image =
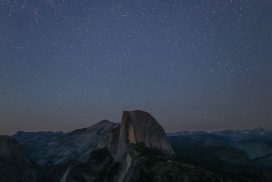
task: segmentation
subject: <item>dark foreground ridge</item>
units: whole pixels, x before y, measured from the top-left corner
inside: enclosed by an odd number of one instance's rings
[[[12,137],[6,136],[0,137],[0,182],[17,182],[21,181],[28,182],[128,182],[217,182],[245,181],[252,182],[262,181],[267,182],[271,179],[269,173],[258,173],[267,175],[264,179],[260,174],[259,179],[253,178],[233,178],[231,173],[226,174],[220,171],[192,160],[192,163],[181,157],[186,155],[183,151],[180,137],[183,136],[179,133],[167,137],[163,129],[156,120],[156,119],[147,112],[137,110],[135,111],[124,111],[122,118],[121,123],[117,124],[104,120],[88,128],[79,129],[69,133],[39,132],[35,133],[19,132]],[[197,158],[201,159],[207,153],[198,153]],[[194,154],[194,152],[184,149],[184,151]],[[170,138],[172,146],[168,143]]]

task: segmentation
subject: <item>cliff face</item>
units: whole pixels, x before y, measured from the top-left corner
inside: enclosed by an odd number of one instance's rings
[[[174,153],[172,148],[170,144],[168,143],[166,135],[162,127],[158,123],[155,118],[148,113],[143,111],[136,110],[134,111],[124,111],[123,114],[121,123],[119,127],[115,128],[115,130],[111,133],[108,146],[109,145],[110,149],[116,158],[121,158],[126,153],[130,151],[130,144],[143,144],[149,148],[156,148],[168,154],[173,155]]]
[[[145,145],[146,147],[151,148],[156,148],[161,150],[168,154],[174,154],[173,150],[170,144],[168,143],[166,135],[163,129],[156,120],[155,118],[148,113],[143,111],[139,111],[138,110],[134,111],[130,111],[132,112],[124,111],[120,129],[119,141],[120,141],[119,145],[122,149],[122,145],[137,144],[141,143]]]
[[[160,150],[165,154],[170,155],[174,155],[172,148],[168,142],[166,135],[162,127],[158,123],[155,118],[148,113],[143,111],[136,110],[134,111],[124,111],[123,114],[121,124],[112,131],[109,137],[108,146],[109,150],[114,157],[117,162],[121,163],[121,167],[119,173],[118,181],[122,181],[126,178],[127,174],[131,167],[134,160],[138,157],[139,153],[135,149],[135,145],[142,145],[147,148]]]
[[[141,182],[146,181],[151,182],[162,181],[160,182],[179,181],[185,181],[189,182],[193,181],[198,182],[207,182],[211,181],[218,182],[222,179],[213,173],[195,166],[177,162],[174,158],[175,154],[171,146],[168,142],[167,137],[163,129],[156,120],[155,118],[148,113],[143,111],[136,110],[134,111],[124,111],[121,123],[118,127],[114,128],[110,134],[107,147],[114,158],[119,164],[119,166],[115,180],[118,182]]]

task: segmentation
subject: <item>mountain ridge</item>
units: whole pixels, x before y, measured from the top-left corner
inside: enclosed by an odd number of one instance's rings
[[[154,117],[150,114],[144,111],[138,110],[124,112],[120,123],[114,123],[107,120],[103,120],[89,127],[78,129],[67,133],[59,132],[25,132],[19,131],[13,137],[6,136],[15,142],[20,148],[19,153],[29,162],[27,174],[32,174],[32,178],[25,178],[27,182],[45,182],[49,181],[56,182],[139,182],[145,181],[152,182],[162,181],[161,182],[175,181],[202,182],[206,181],[225,182],[238,182],[242,181],[255,182],[259,181],[258,176],[265,182],[270,182],[272,178],[270,175],[271,158],[270,147],[270,132],[262,129],[257,129],[251,132],[247,131],[226,131],[209,133],[204,131],[192,132],[186,131],[175,133],[166,134],[164,130]],[[250,142],[256,142],[256,147],[252,151]],[[9,164],[4,163],[8,169],[10,169]],[[207,164],[215,164],[216,167],[211,166]],[[256,141],[248,140],[249,139],[257,139]],[[9,173],[15,173],[12,169]],[[265,141],[261,139],[268,137]],[[16,167],[20,170],[20,165]],[[265,144],[260,143],[260,140]]]

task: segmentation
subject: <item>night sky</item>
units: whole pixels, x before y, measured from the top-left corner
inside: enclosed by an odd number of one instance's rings
[[[31,131],[48,130],[58,131],[62,130],[67,131],[91,125],[105,118],[116,123],[121,120],[122,111],[138,109],[147,111],[154,115],[166,131],[190,130],[252,129],[258,127],[272,128],[272,1],[267,0],[75,0],[0,0],[0,134],[11,134],[19,130]]]

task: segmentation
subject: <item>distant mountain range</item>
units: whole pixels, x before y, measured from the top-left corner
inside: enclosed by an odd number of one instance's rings
[[[193,132],[185,131],[172,133],[168,133],[168,138],[176,154],[177,160],[194,164],[213,171],[223,176],[229,177],[235,181],[271,181],[272,171],[272,130],[268,130],[261,128],[253,130],[229,130],[213,132],[207,132],[201,131]]]
[[[138,110],[134,111],[124,111],[121,123],[114,123],[104,120],[90,127],[76,130],[68,133],[56,132],[18,132],[12,136],[0,136],[0,182],[123,182],[237,182],[272,182],[272,131],[263,129],[234,131],[230,130],[217,132],[191,132],[185,131],[166,134],[155,118],[146,112]]]

